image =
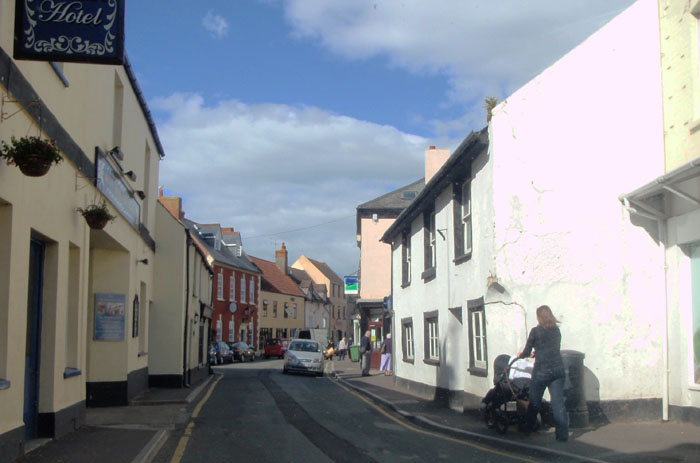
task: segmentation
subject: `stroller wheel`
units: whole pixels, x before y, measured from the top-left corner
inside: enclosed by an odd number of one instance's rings
[[[483,417],[484,421],[489,429],[494,429],[496,426],[496,422],[497,420],[494,412],[493,409],[488,408],[483,410]]]

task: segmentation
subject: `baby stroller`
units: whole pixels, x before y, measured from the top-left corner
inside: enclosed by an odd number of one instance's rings
[[[525,360],[503,354],[496,357],[494,361],[494,387],[490,389],[482,401],[481,415],[488,427],[502,434],[506,433],[510,425],[517,425],[522,430],[525,423],[525,417],[529,403],[529,387],[531,380],[533,364]],[[548,424],[551,413],[551,405],[542,399],[539,416],[533,432],[542,424]]]

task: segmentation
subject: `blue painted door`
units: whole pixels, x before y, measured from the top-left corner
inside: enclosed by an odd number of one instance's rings
[[[38,431],[38,408],[39,374],[41,338],[41,310],[43,290],[43,280],[44,246],[42,242],[32,239],[30,246],[27,316],[25,371],[24,408],[24,421],[27,440],[37,437]]]

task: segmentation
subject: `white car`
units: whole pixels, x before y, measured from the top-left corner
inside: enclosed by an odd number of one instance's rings
[[[324,370],[324,355],[320,343],[314,340],[304,339],[295,339],[290,342],[284,357],[283,373],[296,372],[302,372],[315,374],[318,376],[323,376]]]

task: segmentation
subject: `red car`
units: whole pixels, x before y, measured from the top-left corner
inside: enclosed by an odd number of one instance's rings
[[[288,341],[281,338],[273,338],[266,341],[264,349],[264,358],[275,357],[282,358],[287,350]]]

